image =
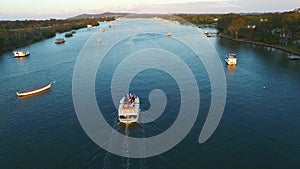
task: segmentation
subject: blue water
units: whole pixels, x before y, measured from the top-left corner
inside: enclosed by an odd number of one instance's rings
[[[134,137],[149,137],[159,134],[169,128],[177,117],[180,103],[180,94],[178,84],[169,74],[157,69],[149,69],[137,74],[130,84],[130,90],[138,94],[141,100],[141,106],[142,112],[148,110],[150,106],[148,96],[153,89],[160,89],[164,92],[168,100],[164,114],[151,123],[143,124],[137,124],[127,127],[117,122],[117,110],[114,106],[110,94],[110,83],[115,69],[124,58],[137,48],[159,47],[176,53],[190,68],[196,79],[201,97],[200,108],[196,122],[189,134],[174,148],[160,155],[147,158],[135,159],[117,156],[106,151],[93,142],[83,130],[77,118],[73,103],[72,92],[72,80],[74,67],[80,52],[89,38],[99,34],[99,28],[90,30],[82,29],[77,31],[74,37],[66,39],[66,43],[59,45],[54,44],[55,38],[64,36],[58,33],[56,37],[24,47],[32,53],[28,58],[21,60],[13,58],[10,52],[3,54],[0,58],[0,162],[0,168],[173,168],[205,168],[209,169],[222,168],[299,168],[300,148],[300,61],[286,60],[287,53],[274,49],[212,37],[205,40],[214,47],[219,55],[226,76],[227,88],[227,96],[225,109],[218,127],[212,137],[203,144],[198,144],[198,138],[206,118],[210,106],[211,92],[209,78],[203,65],[195,54],[176,40],[154,33],[159,21],[138,19],[124,21],[123,25],[118,23],[112,28],[108,28],[109,23],[100,24],[107,30],[103,34],[112,32],[115,38],[124,31],[124,27],[128,21],[132,26],[132,33],[143,25],[153,25],[153,30],[148,33],[136,36],[120,43],[111,50],[104,58],[97,72],[95,83],[97,101],[103,115],[109,124],[121,133],[128,134]],[[51,91],[37,96],[24,99],[19,99],[14,92],[56,80]],[[225,55],[231,52],[237,53],[238,65],[234,68],[227,67],[224,61]],[[187,27],[169,24],[170,30],[175,29],[184,32]],[[103,35],[102,42],[97,50],[110,39]],[[160,33],[168,32],[162,29]]]

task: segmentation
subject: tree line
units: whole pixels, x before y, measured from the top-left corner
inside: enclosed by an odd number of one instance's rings
[[[242,39],[265,43],[273,45],[277,45],[292,49],[300,53],[300,9],[296,9],[288,12],[276,13],[250,14],[236,14],[232,13],[228,14],[212,14],[208,15],[186,14],[179,14],[178,16],[183,18],[189,21],[198,26],[205,25],[213,25],[217,28],[218,32],[224,36],[230,37],[234,39]]]
[[[115,19],[113,18],[84,18],[86,19],[64,20],[58,20],[54,19],[46,20],[39,20],[7,21],[0,21],[0,53],[12,50],[16,48],[22,47],[45,39],[53,37],[58,33],[66,32],[71,30],[75,30],[86,27],[88,23],[94,26],[100,25],[98,23],[105,20],[108,21]]]

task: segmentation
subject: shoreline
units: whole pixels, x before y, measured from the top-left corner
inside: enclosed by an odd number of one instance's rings
[[[300,56],[300,52],[292,51],[294,50],[287,49],[283,47],[278,46],[265,43],[261,42],[258,42],[247,39],[235,39],[225,35],[219,35],[219,37],[229,39],[235,41],[242,42],[246,43],[253,44],[266,47],[269,47],[280,50],[287,52],[291,54]]]

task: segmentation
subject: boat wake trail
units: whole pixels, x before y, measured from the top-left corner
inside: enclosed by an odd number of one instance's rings
[[[114,115],[118,113],[117,112],[113,112],[108,118],[107,116],[108,124],[109,122],[114,130],[114,131],[110,133],[110,135],[108,138],[107,143],[106,143],[108,147],[112,147],[116,144],[120,144],[121,151],[125,151],[125,154],[127,154],[127,156],[121,157],[114,155],[110,152],[106,152],[103,159],[103,169],[114,168],[122,168],[126,169],[133,168],[138,168],[143,169],[148,168],[146,164],[146,158],[134,159],[128,157],[130,152],[129,153],[129,148],[132,144],[126,137],[122,140],[120,140],[117,136],[117,132],[118,132],[130,137],[145,137],[145,131],[143,125],[136,123],[125,125],[124,124],[119,122],[117,117]],[[136,148],[140,150],[141,153],[145,153],[145,145],[136,145]],[[118,161],[120,162],[115,162]]]
[[[129,169],[130,163],[130,159],[127,157],[122,157],[122,161],[121,166],[124,168]],[[123,142],[122,149],[126,151],[127,155],[128,156],[129,156],[129,152],[128,151],[129,147],[129,143],[126,137]],[[129,136],[129,131],[128,126],[130,125],[126,125],[125,128],[125,135],[128,136]]]
[[[113,126],[112,126],[117,132],[120,128],[119,123],[117,118],[115,118],[115,114],[117,114],[117,111],[114,112],[109,114],[111,115],[108,117],[108,121],[109,123],[113,122]],[[103,162],[103,169],[105,169],[110,168],[111,162],[112,155],[111,153],[107,151],[105,154]],[[109,135],[108,143],[107,143],[109,147],[113,146],[114,134],[116,132],[112,132],[110,136]]]

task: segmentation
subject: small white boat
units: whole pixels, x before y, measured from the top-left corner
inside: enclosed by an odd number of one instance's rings
[[[98,42],[99,44],[103,41],[99,38],[97,42]]]
[[[102,28],[101,27],[100,32],[104,32],[106,31]]]
[[[168,37],[172,36],[172,32],[168,32],[167,35]]]
[[[29,55],[30,55],[29,51],[21,50],[17,51],[12,52],[14,53],[14,57],[25,57]]]
[[[204,33],[207,37],[211,37],[212,36],[209,32],[205,31]]]
[[[288,55],[287,58],[291,60],[300,60],[300,56],[294,55]]]
[[[87,28],[89,29],[93,28],[93,25],[89,24],[87,24]]]
[[[56,82],[55,81],[47,84],[41,85],[27,89],[17,92],[16,91],[17,96],[21,97],[35,94],[45,91],[49,89],[50,89],[52,84]]]
[[[237,63],[237,59],[236,54],[230,53],[226,55],[226,59],[225,60],[228,65],[236,65]]]
[[[55,40],[55,44],[61,44],[65,42],[65,39],[63,38],[58,38]]]
[[[137,122],[139,117],[140,107],[139,109],[140,105],[139,97],[134,94],[133,95],[129,93],[120,100],[120,103],[118,113],[118,117],[120,122],[128,124],[130,123]]]

